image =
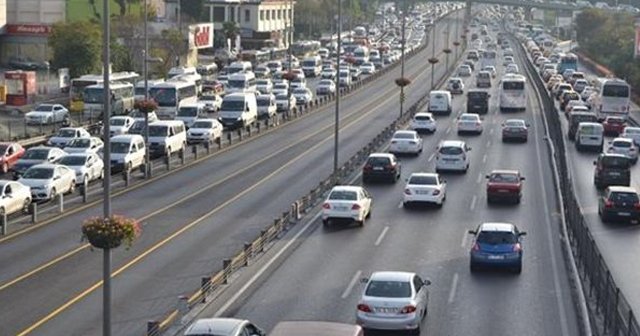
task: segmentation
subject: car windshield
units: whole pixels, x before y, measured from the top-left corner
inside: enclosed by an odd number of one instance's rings
[[[514,128],[518,128],[525,127],[525,123],[523,121],[517,120],[508,120],[505,122],[505,126],[507,127]]]
[[[460,120],[465,121],[477,121],[479,119],[477,115],[462,115],[461,117],[460,115]]]
[[[31,168],[26,171],[23,177],[26,179],[50,179],[53,175],[53,169],[47,168],[43,168],[33,167],[35,168]]]
[[[81,156],[64,156],[58,160],[58,163],[63,165],[70,166],[81,166],[85,164],[86,158],[87,157]]]
[[[196,107],[181,107],[178,111],[178,116],[187,117],[196,117],[198,114],[198,108]]]
[[[69,138],[70,137],[75,137],[76,133],[76,131],[71,129],[63,129],[59,130],[56,136],[59,137]]]
[[[415,185],[438,185],[436,176],[426,175],[414,175],[412,176],[411,176],[408,182],[408,184]]]
[[[90,147],[90,139],[75,139],[73,140],[67,144],[67,147],[80,148],[86,148]]]
[[[397,133],[392,137],[395,139],[414,139],[414,135],[410,133]]]
[[[621,118],[615,117],[607,117],[606,119],[607,123],[612,123],[621,124],[625,122],[625,120]]]
[[[308,92],[304,89],[295,89],[293,92],[293,94],[303,95],[307,93]]]
[[[191,127],[192,128],[201,128],[199,129],[206,128],[212,128],[213,124],[211,121],[195,121]]]
[[[493,245],[504,244],[514,244],[518,242],[518,240],[515,234],[511,232],[503,231],[480,231],[477,237],[477,242],[480,243]]]
[[[432,120],[430,116],[425,116],[417,115],[413,118],[418,121],[430,121]]]
[[[271,98],[269,97],[259,97],[257,100],[257,105],[260,106],[270,106],[271,102]]]
[[[23,159],[34,160],[44,160],[48,157],[49,149],[31,149],[26,151],[24,156],[22,157]]]
[[[462,148],[453,146],[445,146],[447,147],[442,147],[439,149],[439,153],[445,155],[458,155],[463,153],[463,152]]]
[[[357,199],[357,194],[355,191],[341,190],[335,190],[337,191],[332,191],[328,198],[331,200],[337,200],[356,201]]]
[[[380,281],[374,280],[370,281],[365,292],[366,296],[376,297],[395,298],[402,298],[411,297],[412,292],[411,287],[409,282],[401,281]]]
[[[276,100],[287,100],[290,98],[285,94],[281,94],[276,96]]]
[[[169,131],[169,128],[165,126],[151,125],[149,127],[149,136],[156,137],[161,136],[159,137],[164,137],[168,135]]]
[[[244,100],[223,100],[223,102],[221,108],[222,111],[243,111],[245,106],[245,104]]]
[[[110,125],[115,126],[121,126],[125,125],[125,121],[127,120],[120,118],[113,118],[111,119],[110,120]]]
[[[492,173],[490,177],[490,181],[492,182],[507,183],[517,183],[519,180],[518,175],[509,173]]]
[[[212,95],[204,95],[199,98],[202,101],[216,101],[216,97]]]
[[[35,110],[35,111],[50,112],[52,109],[52,105],[48,105],[44,104],[46,105],[39,105]]]
[[[128,142],[111,142],[111,152],[114,153],[122,154],[123,153],[128,153],[129,151],[130,146]]]

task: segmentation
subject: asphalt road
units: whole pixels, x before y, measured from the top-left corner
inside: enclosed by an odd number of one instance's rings
[[[221,260],[236,253],[245,241],[250,241],[295,199],[301,196],[331,173],[333,147],[333,106],[329,105],[282,128],[261,135],[188,168],[180,170],[160,180],[113,198],[113,212],[140,219],[144,226],[144,233],[131,249],[117,249],[113,255],[113,334],[118,335],[138,335],[144,333],[146,321],[160,318],[175,307],[178,295],[190,293],[199,286],[201,277],[221,268]],[[0,263],[4,265],[0,280],[0,302],[11,302],[0,308],[0,334],[27,334],[50,335],[72,334],[95,335],[100,333],[102,301],[101,293],[102,253],[90,250],[80,239],[80,224],[85,218],[101,214],[102,207],[98,205],[65,217],[31,232],[0,241]],[[362,147],[397,116],[398,90],[392,83],[399,75],[399,67],[368,86],[349,95],[341,104],[341,137],[340,160],[344,161]],[[430,75],[426,51],[407,61],[406,72],[417,83],[425,83]],[[425,86],[417,84],[405,89],[407,107],[425,93]],[[438,66],[437,78],[444,73],[443,67]],[[438,40],[437,50],[443,49],[442,41]]]
[[[504,114],[497,111],[497,89],[493,86],[491,102],[491,112],[484,117],[484,133],[479,136],[457,136],[454,121],[455,116],[438,118],[438,132],[423,137],[425,144],[423,153],[417,158],[401,158],[404,178],[412,172],[435,170],[433,156],[435,147],[442,139],[463,139],[472,147],[470,170],[465,174],[445,174],[448,184],[447,200],[442,209],[404,209],[401,205],[404,183],[366,186],[374,198],[373,215],[364,228],[354,227],[324,229],[318,220],[298,248],[271,273],[244,301],[224,302],[231,306],[225,311],[219,311],[220,306],[213,305],[203,312],[202,317],[229,316],[248,319],[267,330],[282,320],[324,320],[354,323],[356,307],[362,288],[357,280],[374,272],[386,270],[412,271],[431,279],[429,310],[430,314],[423,325],[424,335],[578,335],[576,317],[560,245],[556,204],[544,135],[540,107],[529,87],[529,105],[526,113]],[[487,220],[513,222],[527,232],[524,243],[525,255],[522,275],[515,275],[504,272],[469,273],[469,252],[471,240],[466,231]],[[526,178],[522,205],[487,206],[484,175],[492,169],[520,169]],[[505,144],[501,142],[500,125],[507,118],[524,118],[531,123],[529,143],[524,144]],[[456,96],[454,112],[464,111],[464,98]],[[476,86],[468,78],[467,88]]]

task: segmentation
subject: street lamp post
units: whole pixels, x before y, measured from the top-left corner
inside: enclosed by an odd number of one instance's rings
[[[144,39],[143,62],[144,90],[145,94],[145,100],[149,100],[148,85],[148,48],[149,50],[148,41],[148,9],[147,0],[144,0]],[[145,147],[148,149],[149,147],[149,129],[148,131],[149,121],[148,112],[144,112],[144,120],[145,124],[144,131],[144,135]],[[150,164],[149,150],[146,150],[145,153],[145,159],[144,170],[145,178],[149,179],[151,171]]]
[[[337,181],[338,166],[339,130],[339,117],[340,95],[339,81],[340,61],[341,46],[342,24],[342,0],[338,0],[338,12],[337,35],[338,38],[337,43],[337,48],[336,57],[337,71],[336,82],[338,82],[338,87],[336,95],[335,108],[334,138],[334,151],[333,174]]]
[[[434,90],[435,86],[434,78],[435,72],[435,64],[438,63],[438,59],[435,56],[436,34],[435,36],[436,30],[436,24],[435,19],[432,25],[432,37],[430,42],[432,45],[432,57],[428,60],[431,65],[431,90]]]
[[[406,23],[406,14],[407,8],[405,0],[405,5],[403,9],[402,17],[401,40],[401,79],[405,80],[404,79],[405,65],[405,50],[406,42],[405,33],[406,27],[405,29]],[[403,105],[405,97],[404,92],[404,85],[400,85],[400,118],[403,113]]]

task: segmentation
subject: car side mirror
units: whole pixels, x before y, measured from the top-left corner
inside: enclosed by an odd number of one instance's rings
[[[490,177],[490,175],[485,175],[485,178],[489,179]]]
[[[521,236],[525,236],[527,233],[523,231],[521,232],[519,232],[518,235]]]
[[[469,231],[468,229],[468,234],[472,234],[475,235],[476,233],[476,231],[471,229]]]
[[[361,278],[360,281],[360,283],[364,284],[368,283],[369,279],[370,278]]]
[[[60,178],[60,176],[54,176],[53,180],[59,180]]]
[[[431,280],[427,279],[426,278],[423,282],[423,286],[430,286],[432,284]]]
[[[467,151],[471,151],[473,149],[471,147],[467,147]]]
[[[593,161],[593,165],[597,165],[597,161]]]

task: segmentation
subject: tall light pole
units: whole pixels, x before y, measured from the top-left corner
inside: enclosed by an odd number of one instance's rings
[[[104,161],[106,164],[104,166],[103,191],[103,217],[107,220],[111,215],[111,202],[110,198],[111,170],[110,125],[109,121],[111,112],[110,75],[110,23],[109,0],[103,0],[103,84],[103,115]],[[111,336],[111,250],[109,247],[103,249],[103,336]]]
[[[405,69],[405,51],[406,41],[405,34],[406,18],[407,4],[406,6],[407,1],[403,1],[405,5],[402,10],[402,17],[401,40],[401,80],[404,81],[405,79],[404,75]],[[405,98],[404,91],[404,87],[406,83],[402,82],[400,86],[400,118],[403,113],[403,103]]]
[[[149,48],[148,43],[148,9],[147,0],[144,0],[144,39],[143,62],[144,90],[145,92],[145,101],[149,99],[148,86],[148,52]],[[144,135],[145,147],[149,149],[149,145],[148,141],[149,137],[149,132],[148,128],[149,124],[148,112],[144,112],[144,120],[145,124],[144,131]],[[145,162],[144,166],[145,174],[145,179],[150,177],[151,168],[149,167],[150,163],[149,151],[147,149],[145,152]]]
[[[438,59],[435,56],[436,34],[435,36],[436,30],[436,22],[437,21],[433,20],[432,27],[432,36],[431,41],[428,42],[431,43],[432,47],[432,57],[428,60],[431,65],[431,89],[429,90],[434,90],[434,86],[435,84],[434,80],[435,70],[435,64],[438,63]]]
[[[338,13],[337,34],[338,36],[336,58],[337,70],[336,82],[338,82],[338,87],[336,95],[335,108],[334,138],[334,152],[333,173],[334,177],[337,177],[338,168],[338,164],[339,156],[338,158],[339,134],[339,116],[340,94],[339,82],[340,60],[341,47],[342,21],[342,0],[338,0]]]

